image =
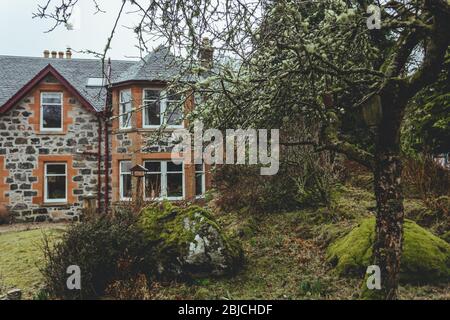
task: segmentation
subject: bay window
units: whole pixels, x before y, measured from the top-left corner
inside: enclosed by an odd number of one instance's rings
[[[157,161],[144,161],[144,167],[148,170],[145,175],[144,184],[144,197],[147,199],[155,199],[161,197],[161,185],[162,187],[161,181],[162,175],[161,166],[161,162]]]
[[[52,203],[59,202],[63,203],[67,202],[67,167],[66,163],[45,163],[44,174],[44,202],[48,203]]]
[[[40,131],[63,131],[63,94],[60,92],[41,92],[40,115]]]
[[[132,178],[131,169],[132,165],[131,161],[126,160],[128,161],[120,161],[119,164],[119,169],[120,181],[119,185],[120,199],[123,200],[131,200],[132,194]]]
[[[129,90],[124,90],[120,91],[119,112],[119,123],[120,129],[127,129],[131,128],[132,105],[132,101],[131,90],[127,89]]]
[[[201,197],[204,195],[205,191],[205,168],[204,164],[196,164],[195,167],[195,193],[196,197]]]
[[[143,102],[144,106],[143,111],[143,127],[150,127],[154,126],[156,127],[160,126],[161,122],[160,94],[160,90],[153,90],[145,89],[143,95]]]
[[[164,125],[169,128],[179,128],[183,126],[183,119],[184,115],[183,106],[183,102],[181,96],[170,91],[161,91],[157,89],[144,89],[143,94],[143,122],[142,124],[143,128],[156,128]]]
[[[181,127],[183,123],[183,113],[182,100],[180,95],[173,92],[168,91],[167,93],[165,108],[164,113],[165,123],[170,127]]]
[[[169,198],[183,198],[183,164],[176,164],[170,161],[166,162],[167,175],[166,190],[166,196]]]
[[[182,200],[184,196],[184,175],[183,164],[176,164],[171,161],[145,161],[144,166],[148,171],[146,172],[144,181],[145,191],[144,196],[145,194],[146,199],[155,199],[166,198],[170,200]]]

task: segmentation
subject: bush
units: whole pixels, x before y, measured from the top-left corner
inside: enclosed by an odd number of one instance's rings
[[[123,214],[113,219],[105,217],[88,220],[70,227],[67,232],[63,235],[62,240],[52,248],[46,240],[44,248],[45,265],[41,271],[44,276],[47,292],[53,297],[67,299],[92,299],[103,295],[107,285],[117,279],[128,278],[143,271],[151,274],[151,249],[144,239],[142,232],[135,225],[135,218],[129,215]],[[70,265],[76,265],[80,267],[81,273],[81,290],[68,290],[66,282],[69,275],[65,272]]]
[[[408,158],[403,161],[404,165],[403,176],[406,193],[414,195],[426,202],[433,201],[433,199],[450,194],[450,171],[440,166],[428,155],[419,155],[415,158]]]
[[[134,277],[127,279],[116,280],[109,285],[106,290],[107,295],[119,300],[150,300],[153,298],[152,293],[153,288],[149,285],[153,285],[153,283],[149,282],[147,278],[144,274],[139,274]]]
[[[13,218],[10,212],[5,205],[0,205],[0,225],[5,224],[9,224],[12,222]]]
[[[260,176],[260,166],[226,165],[219,168],[215,175],[215,183],[217,194],[216,204],[224,211],[238,211],[245,208],[252,212],[275,212],[292,211],[303,207],[324,205],[329,207],[334,199],[334,194],[340,173],[340,162],[328,152],[317,153],[310,146],[292,146],[282,149],[279,170],[277,174],[272,176]]]
[[[215,173],[215,182],[217,194],[216,203],[223,211],[237,211],[241,209],[247,209],[251,212],[276,212],[293,210],[299,206],[297,199],[297,191],[293,180],[286,178],[285,172],[280,172],[276,175],[272,176],[260,176],[260,167],[254,166],[230,165],[224,165]]]

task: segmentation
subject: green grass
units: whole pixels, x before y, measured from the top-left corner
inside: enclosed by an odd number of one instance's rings
[[[42,263],[43,258],[41,248],[44,235],[48,235],[49,239],[54,240],[64,231],[61,229],[34,229],[36,230],[15,231],[0,233],[0,291],[5,292],[13,288],[18,288],[22,290],[23,297],[30,300],[36,292],[42,285],[42,276],[39,271],[39,267]]]
[[[242,243],[246,258],[245,267],[234,277],[202,279],[198,279],[190,283],[176,282],[152,283],[149,289],[146,284],[130,282],[129,289],[132,293],[133,298],[145,299],[354,299],[359,297],[362,279],[338,277],[326,260],[326,249],[328,244],[347,233],[364,218],[373,214],[373,195],[364,189],[354,188],[347,188],[333,208],[308,209],[287,213],[266,214],[226,213],[216,214],[215,218],[229,235],[239,235],[239,239]],[[39,248],[42,238],[42,230],[0,233],[0,289],[4,284],[8,288],[18,287],[24,291],[25,298],[32,298],[42,284],[42,277],[38,270],[37,264],[42,263],[42,252]],[[450,299],[450,287],[443,285],[423,286],[403,285],[400,288],[400,297],[410,299]],[[60,234],[61,230],[54,229],[43,231],[55,238]],[[123,295],[109,296],[125,298],[130,297],[125,291]]]

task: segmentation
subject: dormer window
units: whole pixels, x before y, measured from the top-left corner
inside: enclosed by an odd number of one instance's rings
[[[143,128],[157,128],[161,126],[165,126],[168,128],[179,128],[183,126],[183,103],[180,95],[175,94],[169,91],[163,91],[156,89],[144,89],[143,94]]]
[[[40,120],[40,131],[52,131],[59,132],[63,131],[63,93],[59,92],[42,92],[41,95]]]

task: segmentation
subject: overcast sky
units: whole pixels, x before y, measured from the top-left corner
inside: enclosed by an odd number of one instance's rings
[[[0,0],[0,49],[0,55],[36,56],[41,57],[45,49],[59,51],[65,51],[68,46],[76,50],[89,49],[102,52],[113,25],[122,0],[97,0],[99,4],[106,12],[94,14],[94,8],[91,0],[79,0],[79,12],[74,20],[75,30],[68,30],[62,26],[49,33],[45,33],[52,25],[51,20],[32,19],[32,13],[36,12],[37,4],[44,4],[47,0]],[[139,56],[139,50],[135,47],[136,41],[133,32],[123,26],[133,26],[133,19],[139,18],[135,15],[125,15],[119,23],[120,27],[117,31],[112,42],[112,48],[107,55],[114,59],[133,59]],[[74,52],[73,58],[88,58],[93,57]],[[156,43],[152,47],[157,47]]]

